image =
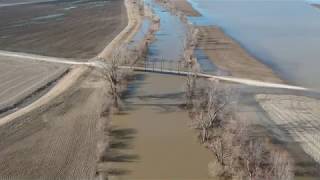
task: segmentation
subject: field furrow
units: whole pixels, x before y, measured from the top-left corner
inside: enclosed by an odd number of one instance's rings
[[[263,109],[268,113],[270,117],[276,124],[280,126],[289,133],[296,142],[299,142],[304,151],[312,157],[315,161],[320,162],[320,105],[320,101],[316,99],[301,96],[287,95],[271,95],[261,94],[256,96],[257,101],[258,101]]]

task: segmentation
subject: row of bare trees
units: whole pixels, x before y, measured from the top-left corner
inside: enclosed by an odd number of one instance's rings
[[[150,15],[151,23],[147,33],[144,36],[144,38],[135,44],[128,45],[128,44],[119,47],[113,50],[111,58],[107,60],[102,60],[107,63],[103,65],[102,72],[102,76],[108,85],[108,92],[111,98],[113,103],[112,103],[115,110],[119,110],[121,106],[120,96],[122,92],[126,87],[127,83],[131,76],[132,72],[130,68],[123,69],[118,68],[121,66],[125,66],[129,67],[134,65],[139,62],[144,62],[143,60],[146,56],[148,52],[149,45],[154,39],[155,32],[159,30],[160,24],[160,19],[154,15]]]
[[[252,136],[250,133],[250,126],[243,118],[236,115],[236,111],[237,93],[229,87],[219,82],[210,82],[197,88],[195,85],[196,77],[191,77],[191,81],[187,78],[186,90],[189,113],[191,120],[191,126],[198,131],[199,141],[209,149],[216,157],[214,162],[210,163],[209,168],[212,175],[227,179],[272,180],[289,180],[293,179],[293,162],[286,150],[281,147],[272,144],[268,138]]]
[[[126,44],[114,49],[111,55],[108,59],[101,59],[102,63],[101,64],[100,74],[106,84],[105,88],[107,93],[108,103],[106,105],[105,111],[100,115],[102,120],[97,123],[97,130],[99,136],[97,142],[97,164],[96,179],[103,180],[108,179],[108,171],[103,165],[104,157],[108,152],[110,140],[111,128],[110,122],[111,116],[114,112],[118,112],[121,108],[121,95],[126,88],[129,80],[131,80],[133,72],[130,67],[136,65],[140,61],[144,62],[144,57],[145,59],[148,52],[149,44],[154,40],[154,36],[155,32],[159,29],[160,25],[160,19],[152,13],[151,8],[147,16],[144,12],[146,11],[143,0],[132,0],[131,3],[134,7],[141,15],[145,15],[151,20],[151,24],[147,33],[145,34],[143,39],[138,42],[135,42],[135,44]],[[100,168],[100,166],[104,167],[105,168]],[[120,68],[123,67],[128,67],[126,68]]]

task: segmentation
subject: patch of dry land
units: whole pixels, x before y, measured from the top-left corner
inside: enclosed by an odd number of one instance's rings
[[[13,110],[21,105],[30,101],[43,91],[63,75],[67,70],[69,66],[58,64],[48,63],[32,61],[28,61],[20,60],[12,58],[7,58],[1,57],[0,62],[0,115],[3,115]]]
[[[0,7],[0,49],[10,51],[17,51],[59,57],[75,58],[86,59],[94,57],[105,48],[106,45],[122,31],[127,24],[127,15],[123,0],[94,0],[90,1],[82,0],[64,0],[60,1],[53,1],[4,7]]]
[[[207,26],[198,27],[200,31],[199,36],[199,48],[203,49],[206,55],[213,61],[215,65],[224,70],[228,72],[233,76],[238,77],[276,83],[284,83],[281,79],[277,77],[271,69],[253,57],[248,53],[236,42],[226,35],[221,29],[217,27]]]

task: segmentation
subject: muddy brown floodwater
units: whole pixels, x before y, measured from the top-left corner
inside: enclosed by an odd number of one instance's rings
[[[129,87],[129,92],[124,103],[124,112],[113,117],[113,126],[111,148],[111,168],[114,176],[110,179],[185,179],[209,179],[208,170],[208,164],[213,158],[212,154],[198,143],[196,133],[188,126],[189,118],[187,112],[179,106],[183,103],[184,78],[169,75],[157,74],[149,74],[139,73]]]

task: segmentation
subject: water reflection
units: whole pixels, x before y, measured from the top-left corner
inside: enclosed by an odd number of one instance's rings
[[[150,52],[149,57],[150,61],[158,59],[165,59],[174,61],[178,61],[182,59],[183,48],[184,44],[184,39],[186,32],[186,28],[184,24],[180,20],[178,17],[171,14],[163,8],[155,4],[154,0],[144,0],[151,5],[156,15],[160,17],[161,20],[160,29],[156,34],[156,39],[150,46]]]

